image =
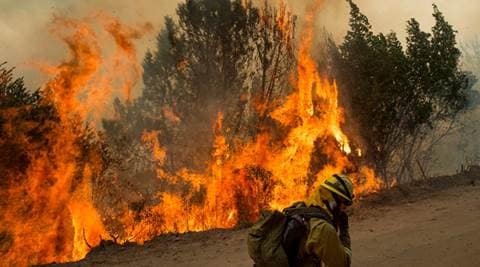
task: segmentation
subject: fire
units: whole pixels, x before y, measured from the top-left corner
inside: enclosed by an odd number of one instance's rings
[[[295,89],[283,102],[268,114],[285,132],[280,141],[268,130],[261,131],[252,142],[233,145],[227,141],[223,127],[223,113],[218,113],[213,131],[215,135],[211,162],[203,174],[185,169],[170,174],[162,168],[167,155],[158,138],[161,132],[145,130],[140,139],[156,164],[158,179],[168,185],[167,189],[157,192],[154,205],[146,205],[138,215],[125,206],[119,222],[128,230],[126,236],[116,242],[133,241],[141,243],[163,233],[197,231],[215,228],[229,228],[256,220],[261,209],[268,208],[280,209],[305,198],[326,178],[334,173],[340,173],[357,167],[356,194],[377,190],[383,185],[368,166],[354,166],[349,157],[352,151],[348,137],[343,131],[344,113],[338,102],[338,87],[320,74],[310,53],[313,36],[313,24],[316,11],[322,2],[318,0],[308,14],[298,51],[297,69],[292,80]],[[101,44],[90,22],[55,17],[53,32],[67,44],[71,57],[58,66],[43,66],[53,77],[44,87],[46,98],[58,111],[59,123],[49,122],[47,126],[52,128],[50,142],[43,147],[30,147],[27,139],[15,135],[13,122],[4,127],[28,149],[31,160],[22,183],[8,190],[9,207],[0,218],[1,225],[7,228],[11,244],[6,255],[6,263],[14,265],[24,265],[53,262],[62,262],[81,259],[94,246],[116,234],[109,232],[93,200],[93,181],[103,174],[100,147],[84,151],[81,141],[95,125],[89,121],[105,116],[106,108],[113,97],[120,94],[127,103],[131,102],[133,86],[137,83],[140,74],[133,42],[151,29],[148,24],[135,28],[127,27],[105,14],[96,16],[113,39],[117,47],[112,58],[105,58],[100,50]],[[170,122],[179,123],[180,119],[168,106],[161,110]],[[287,10],[282,5],[277,21],[281,29],[287,31],[284,19]],[[361,157],[361,150],[355,150],[357,155]],[[117,76],[125,78],[118,81]]]
[[[166,119],[173,123],[179,123],[181,120],[173,111],[170,107],[166,106],[162,108],[163,115],[164,115]]]
[[[123,85],[121,89],[127,102],[131,102],[132,98],[132,90],[138,83],[141,76],[141,69],[137,61],[136,49],[134,45],[133,41],[142,38],[145,34],[153,30],[152,24],[146,23],[137,28],[122,24],[117,20],[104,13],[99,13],[97,16],[103,20],[105,29],[113,38],[115,42],[117,50],[114,55],[115,67],[112,72],[116,74],[123,73],[124,77]]]
[[[355,194],[360,194],[366,192],[374,192],[380,190],[383,185],[380,178],[376,177],[375,173],[374,172],[371,168],[364,166],[363,165],[360,169],[359,175],[356,176],[357,180],[356,181]]]
[[[295,89],[282,104],[268,115],[289,131],[280,143],[273,141],[270,133],[266,132],[259,134],[254,142],[241,145],[237,148],[231,148],[226,140],[222,131],[223,114],[219,112],[214,130],[215,136],[214,147],[210,166],[205,173],[193,173],[186,169],[163,178],[174,184],[183,181],[191,185],[187,192],[162,192],[159,196],[159,204],[151,208],[162,220],[156,228],[160,233],[172,232],[198,231],[213,228],[229,228],[245,221],[254,221],[262,208],[272,208],[281,209],[296,201],[303,199],[326,178],[335,173],[340,173],[354,167],[347,156],[351,153],[349,140],[341,127],[344,122],[343,110],[338,103],[338,89],[335,82],[331,83],[320,75],[310,54],[310,48],[313,36],[313,25],[315,9],[311,9],[299,48]],[[356,193],[378,190],[381,184],[370,168],[362,166],[358,174]],[[144,231],[141,241],[149,239],[148,231]],[[314,7],[320,7],[320,0]],[[324,160],[323,165],[316,162]]]
[[[147,147],[151,150],[152,156],[152,157],[157,164],[159,168],[157,170],[157,176],[160,177],[164,177],[165,175],[161,167],[163,164],[165,160],[166,156],[166,150],[162,149],[158,140],[159,131],[144,131],[142,135],[142,140]]]
[[[29,265],[42,263],[71,261],[83,258],[90,249],[109,237],[92,197],[92,181],[101,175],[102,167],[100,145],[92,143],[83,143],[88,135],[95,134],[94,124],[88,122],[105,114],[105,104],[110,101],[114,92],[112,80],[108,73],[118,75],[122,72],[119,67],[112,71],[104,66],[116,66],[103,58],[99,39],[89,22],[55,16],[53,22],[52,33],[64,41],[69,50],[69,58],[57,66],[38,65],[53,77],[41,88],[46,102],[53,105],[58,117],[37,124],[15,125],[16,110],[11,111],[11,123],[6,123],[4,129],[23,146],[28,153],[29,162],[24,174],[16,178],[18,182],[9,187],[6,193],[8,205],[0,217],[2,235],[8,240],[6,248],[2,249],[2,262],[8,265]],[[40,147],[34,145],[21,133],[39,127],[48,132],[47,143]],[[139,34],[122,35],[122,25],[113,21],[105,25],[119,45],[121,40],[128,45],[131,39],[138,38]],[[134,61],[134,47],[122,46],[114,57],[117,62],[121,62],[123,54],[129,64]],[[126,80],[122,89],[133,86],[134,82]],[[130,94],[126,93],[127,100]]]
[[[279,5],[279,8],[276,15],[276,23],[285,38],[285,42],[286,41],[288,40],[286,39],[289,35],[290,31],[292,31],[291,27],[292,23],[292,19],[293,17],[291,13],[288,10],[286,2],[283,0],[281,0],[278,5]]]

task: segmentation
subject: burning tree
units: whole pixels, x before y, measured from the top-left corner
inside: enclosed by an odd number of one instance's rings
[[[179,4],[177,11],[179,18],[178,22],[168,18],[157,39],[157,50],[146,55],[144,66],[145,89],[141,98],[131,104],[118,104],[118,118],[103,121],[111,151],[118,156],[119,168],[116,172],[120,186],[112,186],[120,197],[126,188],[138,191],[137,199],[117,201],[128,207],[123,214],[117,213],[112,219],[125,226],[123,236],[138,241],[147,240],[160,233],[202,230],[217,227],[232,227],[240,223],[254,221],[262,208],[280,208],[305,197],[328,176],[335,172],[358,172],[357,188],[359,192],[379,189],[381,184],[369,168],[355,163],[361,151],[354,151],[347,136],[342,130],[344,122],[343,108],[338,104],[338,87],[319,72],[309,50],[314,37],[313,29],[314,13],[322,4],[317,0],[308,16],[297,53],[293,42],[295,19],[282,4],[277,10],[265,2],[261,8],[254,7],[249,1],[216,1],[196,0]],[[151,153],[152,161],[139,169],[131,165],[144,157],[136,151],[143,151],[146,146]]]
[[[92,26],[83,21],[54,16],[52,31],[67,44],[70,53],[68,59],[57,65],[39,64],[44,71],[51,75],[51,79],[39,90],[32,93],[25,88],[21,79],[12,80],[11,70],[0,69],[0,146],[2,150],[0,161],[2,176],[0,194],[2,198],[0,220],[0,243],[2,258],[7,264],[20,265],[28,265],[58,261],[69,261],[83,258],[92,246],[96,245],[108,234],[94,199],[93,185],[102,179],[107,163],[100,135],[89,121],[95,120],[95,112],[104,111],[102,101],[112,93],[108,70],[99,68],[105,61],[101,54],[99,43]],[[115,67],[115,71],[121,71],[121,58],[132,59],[128,56],[124,57],[121,54],[131,52],[125,41],[138,36],[133,29],[123,27],[114,20],[104,14],[97,14],[96,18],[112,36],[120,49],[113,56],[118,64],[106,64]],[[129,71],[123,77],[126,86],[120,86],[119,91],[126,94],[128,100],[128,86],[133,85]]]
[[[11,71],[2,69],[0,73],[0,92],[1,102],[0,127],[2,157],[0,158],[1,174],[2,178],[0,192],[2,212],[0,216],[2,257],[9,263],[22,265],[43,262],[64,261],[83,257],[88,248],[85,241],[95,244],[99,242],[103,227],[98,214],[89,198],[90,190],[90,180],[101,173],[102,167],[100,158],[102,154],[98,142],[93,141],[90,130],[84,127],[78,117],[65,117],[51,95],[45,91],[36,91],[31,93],[24,87],[21,79],[12,80]]]
[[[175,161],[167,162],[165,167],[175,170],[185,167],[198,170],[204,169],[212,151],[211,145],[213,138],[212,126],[215,121],[217,112],[221,111],[225,113],[225,125],[229,132],[226,136],[231,142],[233,137],[250,138],[254,137],[258,130],[257,120],[264,120],[265,110],[258,114],[259,109],[271,108],[271,103],[280,96],[291,90],[286,75],[291,71],[294,61],[293,47],[294,27],[294,18],[283,5],[277,10],[265,2],[262,8],[254,7],[250,1],[186,1],[177,7],[178,23],[166,17],[165,26],[157,38],[157,49],[152,53],[147,53],[144,64],[144,77],[145,89],[137,107],[150,117],[159,118],[153,125],[148,126],[162,131],[161,139],[168,147],[168,152]],[[192,139],[192,135],[202,138],[202,142]],[[141,131],[137,131],[135,135],[139,136]]]
[[[277,9],[265,2],[261,8],[256,7],[249,1],[187,1],[178,5],[178,22],[166,17],[164,29],[157,36],[157,49],[147,53],[144,63],[144,80],[145,86],[142,97],[130,104],[115,103],[118,118],[103,120],[110,149],[116,157],[120,182],[131,186],[143,196],[134,201],[139,203],[160,201],[155,188],[164,191],[174,190],[189,198],[193,205],[204,198],[205,184],[195,190],[195,183],[184,181],[173,185],[167,181],[178,179],[158,179],[158,168],[170,174],[180,172],[186,168],[194,172],[202,173],[209,168],[212,155],[215,151],[213,145],[217,135],[225,136],[229,151],[251,140],[260,132],[260,122],[269,123],[268,113],[273,107],[272,103],[291,90],[286,76],[294,67],[293,39],[294,35],[294,19],[283,4]],[[141,152],[144,147],[142,136],[145,130],[158,132],[157,137],[168,155],[159,167],[155,161],[148,161]],[[215,128],[218,111],[223,114],[222,128]],[[142,208],[133,213],[144,213]],[[189,190],[198,192],[190,195]],[[254,163],[251,168],[256,168]]]

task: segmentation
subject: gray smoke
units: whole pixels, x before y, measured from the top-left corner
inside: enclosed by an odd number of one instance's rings
[[[182,0],[86,0],[82,1],[70,0],[46,0],[42,1],[28,0],[24,1],[10,0],[0,0],[0,46],[1,56],[0,61],[8,61],[10,66],[17,66],[17,75],[24,76],[29,88],[36,88],[46,79],[28,64],[35,61],[50,62],[54,63],[63,57],[66,50],[60,42],[52,37],[48,32],[48,26],[53,13],[65,15],[72,17],[84,17],[97,11],[103,10],[119,18],[126,23],[151,22],[155,27],[157,31],[162,27],[164,15],[174,15],[176,6]],[[396,32],[400,39],[404,39],[405,22],[413,16],[421,23],[424,30],[428,31],[433,24],[432,13],[432,0],[408,0],[404,1],[390,0],[356,0],[363,13],[368,16],[375,32],[388,32],[392,30]],[[438,0],[435,1],[450,23],[458,30],[459,40],[464,41],[472,39],[475,35],[480,24],[480,17],[477,12],[480,8],[480,1],[466,0]],[[318,17],[317,26],[324,27],[331,32],[337,42],[341,41],[348,28],[348,16],[349,9],[347,3],[342,0],[325,0],[322,8]],[[295,14],[299,15],[300,25],[302,15],[313,0],[287,0],[288,4]],[[153,35],[138,44],[140,59],[143,52],[154,45]],[[263,0],[254,0],[258,3]]]
[[[176,6],[179,1],[163,0],[138,0],[134,1],[98,0],[86,0],[82,1],[72,0],[17,1],[13,0],[0,0],[0,62],[8,61],[8,67],[16,67],[16,76],[24,76],[28,88],[37,88],[45,81],[46,77],[31,66],[32,62],[38,62],[55,64],[64,58],[67,50],[61,41],[52,36],[49,32],[49,26],[54,14],[75,18],[83,18],[100,11],[104,11],[115,17],[119,18],[122,22],[135,24],[148,22],[153,23],[156,33],[163,23],[164,16],[174,14]],[[148,48],[154,46],[155,34],[151,34],[137,43],[139,61],[143,60],[143,55]]]

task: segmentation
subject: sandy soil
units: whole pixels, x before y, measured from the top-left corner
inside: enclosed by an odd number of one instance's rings
[[[451,177],[433,182],[424,182],[400,188],[366,199],[351,210],[351,229],[353,256],[353,266],[480,266],[480,179],[476,173],[475,177]],[[105,265],[126,266],[253,266],[245,246],[247,229],[238,230],[215,230],[207,232],[173,236],[163,236],[146,243],[144,246],[132,245],[119,246],[115,245],[106,245],[93,251],[82,262],[66,264],[72,266],[101,266]]]

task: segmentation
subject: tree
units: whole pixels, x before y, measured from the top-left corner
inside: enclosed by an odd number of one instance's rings
[[[10,183],[21,182],[30,163],[30,157],[29,153],[34,152],[28,150],[41,147],[43,143],[48,143],[48,133],[52,130],[50,122],[57,122],[58,118],[53,105],[44,101],[40,90],[31,92],[25,87],[22,78],[13,79],[13,69],[6,69],[3,62],[0,66],[0,149],[2,152],[0,156],[0,190],[12,185]]]
[[[156,50],[147,52],[144,62],[144,78],[145,89],[136,106],[142,111],[136,114],[157,119],[147,129],[159,129],[161,142],[167,146],[168,158],[175,158],[174,162],[167,162],[165,167],[172,171],[185,167],[195,170],[203,170],[210,158],[213,141],[213,130],[216,118],[219,112],[225,113],[222,132],[227,138],[231,146],[235,146],[233,140],[246,140],[255,136],[264,122],[275,98],[290,90],[286,75],[293,67],[294,56],[293,52],[294,18],[283,5],[277,9],[271,6],[265,1],[261,8],[254,7],[251,1],[229,0],[216,1],[210,0],[189,0],[179,4],[177,9],[178,21],[166,17],[164,29],[158,34]]]
[[[79,204],[82,208],[91,203],[89,191],[92,181],[101,178],[105,163],[102,157],[101,145],[94,131],[90,128],[73,112],[64,117],[60,116],[57,104],[60,100],[48,98],[48,87],[34,91],[28,90],[24,85],[22,78],[13,78],[13,69],[7,69],[0,64],[0,200],[0,204],[1,246],[2,259],[13,264],[42,263],[53,260],[67,260],[73,251],[74,228],[72,222],[75,210],[71,203]],[[25,241],[41,245],[30,247],[30,251],[25,251]],[[24,253],[25,257],[18,260],[19,253]],[[24,234],[25,229],[30,229],[27,238]],[[48,247],[51,242],[56,242],[55,246]]]
[[[113,160],[108,173],[113,182],[102,186],[113,192],[121,192],[121,187],[128,188],[130,195],[138,195],[140,199],[122,199],[117,203],[127,203],[130,210],[140,218],[147,208],[144,203],[160,201],[152,193],[173,191],[185,197],[191,185],[180,178],[174,184],[156,177],[158,165],[153,162],[142,138],[144,131],[157,133],[155,138],[166,152],[166,159],[160,169],[172,175],[185,167],[192,171],[203,172],[211,161],[215,133],[226,137],[230,148],[234,148],[238,141],[249,141],[262,129],[261,125],[269,123],[267,114],[275,99],[290,90],[286,74],[294,68],[293,40],[294,34],[294,18],[284,7],[274,8],[266,0],[261,8],[254,7],[251,1],[229,0],[188,0],[177,5],[177,18],[166,17],[164,27],[158,34],[155,49],[146,53],[143,66],[144,70],[143,79],[145,87],[140,98],[124,104],[117,100],[114,105],[116,116],[112,119],[103,120],[108,151]],[[218,125],[215,121],[219,113],[223,113],[223,123]],[[204,190],[200,189],[195,199],[202,199]]]
[[[423,150],[431,146],[426,144],[429,135],[432,144],[436,144],[445,134],[431,130],[439,125],[452,122],[457,114],[466,108],[468,91],[471,87],[471,80],[459,67],[460,52],[456,46],[455,32],[435,5],[433,15],[436,21],[431,34],[422,31],[418,22],[414,18],[407,22],[407,47],[405,52],[395,33],[374,35],[367,18],[353,1],[347,0],[351,7],[350,18],[350,28],[338,51],[333,52],[335,74],[345,93],[347,105],[347,118],[358,123],[360,136],[370,162],[384,178],[395,177],[399,180],[413,175],[412,162],[416,161]]]

